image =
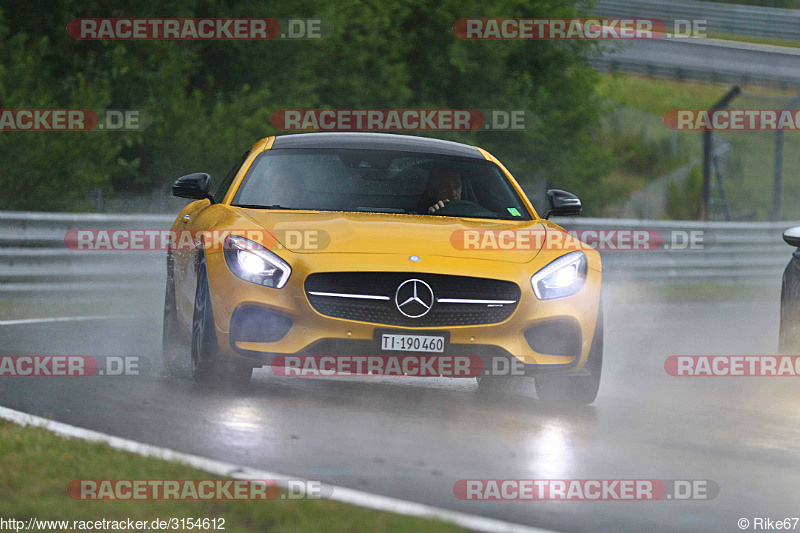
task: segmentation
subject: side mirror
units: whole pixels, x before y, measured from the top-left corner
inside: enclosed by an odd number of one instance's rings
[[[571,193],[557,189],[548,189],[547,194],[550,208],[543,218],[547,219],[551,216],[576,216],[581,214],[582,208],[581,202],[578,197]]]
[[[178,197],[196,199],[209,199],[212,204],[216,203],[213,197],[208,191],[210,187],[211,179],[210,175],[205,173],[194,173],[177,178],[172,187],[172,195]]]
[[[783,232],[783,238],[786,243],[794,247],[800,247],[800,226],[796,226],[788,229]]]

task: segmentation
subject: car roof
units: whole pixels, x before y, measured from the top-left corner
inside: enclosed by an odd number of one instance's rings
[[[341,148],[387,150],[417,152],[485,159],[482,153],[475,147],[460,143],[431,138],[406,135],[375,133],[337,132],[324,133],[310,133],[285,135],[276,137],[271,149],[324,148]]]

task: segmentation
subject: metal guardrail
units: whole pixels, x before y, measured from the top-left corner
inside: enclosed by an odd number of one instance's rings
[[[779,88],[783,90],[796,90],[800,85],[800,72],[798,72],[797,49],[703,38],[676,38],[637,43],[631,48],[609,48],[599,57],[589,59],[589,64],[599,70],[616,70],[682,80],[687,79],[747,86],[753,85]],[[610,18],[646,18],[663,20],[668,34],[676,30],[676,20],[684,21],[677,30],[680,37],[688,34],[687,21],[705,21],[705,27],[697,28],[708,36],[736,35],[800,41],[800,10],[729,4],[691,0],[598,0],[594,9],[594,16]],[[709,48],[701,51],[700,46]]]
[[[662,0],[597,0],[594,10],[595,15],[608,17],[627,18],[650,18],[659,19],[666,23],[668,31],[672,31],[675,20],[706,20],[708,34],[730,34],[790,40],[800,40],[800,10],[688,0],[670,0],[666,2]]]
[[[602,229],[606,231],[624,229],[641,229],[659,232],[665,245],[655,250],[601,251],[605,279],[609,281],[628,281],[667,284],[717,283],[751,285],[779,285],[782,273],[794,251],[782,239],[782,233],[787,228],[800,225],[800,222],[715,222],[582,218],[563,218],[553,220],[568,230]],[[687,245],[685,238],[695,231],[698,246]]]
[[[175,218],[170,215],[131,215],[61,214],[22,212],[0,212],[0,293],[7,297],[16,295],[75,292],[125,295],[129,289],[162,289],[165,278],[165,257],[162,251],[135,252],[129,251],[81,251],[68,249],[64,242],[65,233],[72,229],[167,229]],[[560,218],[554,220],[568,230],[623,230],[642,229],[659,232],[667,246],[652,250],[601,251],[605,279],[609,282],[631,281],[664,284],[675,284],[716,282],[759,285],[779,283],[781,274],[793,251],[781,238],[782,231],[800,222],[754,223],[656,221],[624,219],[580,218]],[[700,232],[704,244],[698,248],[677,246],[691,231]]]
[[[128,290],[158,287],[165,282],[165,252],[97,251],[81,251],[68,249],[64,241],[66,233],[73,229],[165,229],[170,227],[175,217],[171,215],[138,215],[74,214],[0,211],[0,294],[7,296],[30,294],[77,292],[82,293],[96,292],[124,294]]]
[[[800,75],[795,79],[773,75],[759,74],[750,72],[744,73],[712,68],[687,65],[658,64],[651,61],[620,57],[612,54],[604,56],[592,58],[587,61],[595,69],[613,72],[618,71],[683,80],[696,80],[717,83],[725,83],[746,86],[754,85],[766,87],[775,87],[784,90],[795,90],[800,88]]]

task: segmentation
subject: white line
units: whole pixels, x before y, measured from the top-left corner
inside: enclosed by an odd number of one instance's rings
[[[285,489],[288,481],[300,478],[232,464],[142,443],[46,419],[30,414],[0,406],[0,418],[27,426],[41,427],[60,435],[95,442],[104,442],[113,448],[141,455],[184,464],[219,476],[240,479],[272,479]],[[547,530],[435,507],[427,505],[336,486],[323,484],[332,491],[330,499],[363,507],[399,514],[440,520],[473,530],[490,532],[521,533],[553,533],[553,530]]]
[[[474,304],[512,304],[516,303],[516,300],[507,300],[471,299],[449,298],[441,298],[436,301],[442,303],[451,303]]]
[[[724,39],[697,37],[676,37],[672,34],[665,34],[665,41],[680,43],[694,44],[727,48],[738,49],[778,54],[791,55],[800,55],[800,48],[776,45],[756,43],[752,43],[744,41],[736,41]]]
[[[146,318],[146,315],[96,315],[94,316],[82,316],[60,317],[31,318],[25,319],[0,320],[0,326],[27,324],[78,321],[105,320],[134,319]]]
[[[390,300],[390,298],[386,296],[376,295],[357,294],[335,293],[329,292],[309,291],[309,294],[317,296],[339,297],[344,298],[366,299],[381,300]]]

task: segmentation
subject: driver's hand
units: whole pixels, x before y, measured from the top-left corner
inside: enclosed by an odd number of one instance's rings
[[[430,214],[444,207],[446,203],[447,203],[451,200],[447,199],[446,200],[440,201],[433,205],[433,206],[429,207],[428,212]]]

